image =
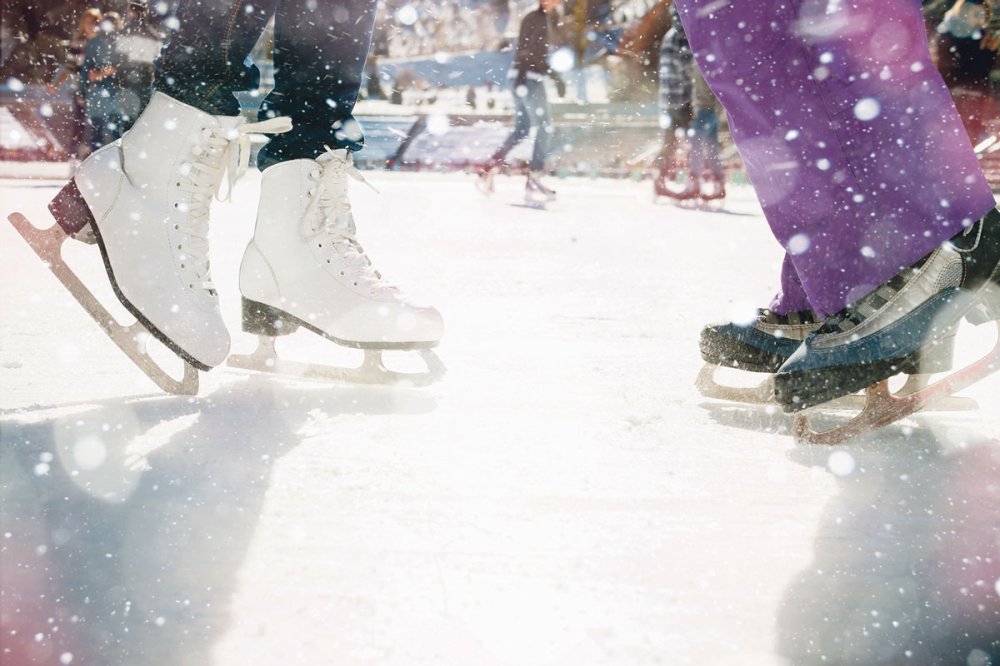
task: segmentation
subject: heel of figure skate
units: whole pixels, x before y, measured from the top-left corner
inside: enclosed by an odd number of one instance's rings
[[[276,337],[293,333],[300,327],[296,320],[277,308],[243,297],[242,302],[242,327],[245,332],[257,335]]]
[[[71,179],[49,203],[48,208],[53,217],[66,235],[89,244],[96,244],[96,238],[92,230],[95,221],[90,209],[79,190],[75,181]]]

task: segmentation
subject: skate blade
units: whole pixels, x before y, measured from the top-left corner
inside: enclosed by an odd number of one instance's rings
[[[773,393],[773,375],[767,375],[757,386],[738,387],[720,383],[715,376],[720,367],[706,363],[695,380],[695,385],[701,394],[708,398],[748,404],[776,404]],[[923,407],[924,411],[973,411],[978,409],[978,403],[973,399],[957,396],[945,396]],[[822,405],[823,411],[858,411],[864,409],[867,399],[866,394],[855,394],[835,399]],[[891,395],[899,399],[925,389],[929,383],[930,375],[909,375],[904,385]]]
[[[774,403],[773,375],[760,373],[753,374],[763,374],[765,378],[757,386],[739,387],[725,385],[718,382],[715,376],[720,366],[712,364],[706,364],[699,373],[695,381],[696,387],[703,396],[714,399],[751,404],[759,404]]]
[[[677,205],[682,203],[689,204],[697,200],[697,195],[692,192],[684,190],[677,190],[667,187],[658,190],[654,188],[654,203],[659,201],[660,198],[664,199],[670,203]]]
[[[400,372],[387,368],[383,362],[381,349],[364,349],[364,359],[359,367],[350,368],[300,362],[279,358],[275,348],[275,337],[259,335],[257,347],[253,353],[245,355],[230,355],[226,362],[230,367],[297,378],[369,385],[389,385],[424,386],[437,382],[446,374],[446,367],[430,349],[413,349],[426,365],[425,372]]]
[[[931,407],[945,405],[949,399],[954,400],[953,395],[1000,369],[1000,322],[997,322],[997,342],[993,349],[981,359],[931,384],[925,375],[919,381],[924,385],[914,384],[911,392],[902,396],[903,390],[894,395],[890,393],[886,379],[865,390],[865,405],[860,413],[848,422],[825,431],[816,431],[810,426],[808,412],[796,415],[793,422],[793,436],[797,442],[826,445],[835,445],[886,426],[920,411],[928,411]],[[962,403],[967,409],[971,400]],[[820,405],[813,409],[822,410],[825,405]]]
[[[179,380],[173,377],[154,361],[147,351],[148,339],[156,337],[138,321],[126,326],[118,322],[66,264],[63,260],[61,251],[63,244],[70,238],[57,223],[46,229],[35,228],[21,213],[13,213],[7,218],[10,222],[61,283],[122,351],[141,370],[160,388],[169,393],[181,395],[194,395],[198,392],[199,380],[198,370],[185,360],[183,375]]]

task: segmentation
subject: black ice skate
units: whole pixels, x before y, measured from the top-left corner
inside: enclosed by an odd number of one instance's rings
[[[696,386],[705,397],[722,400],[754,404],[774,403],[774,375],[810,334],[821,325],[813,312],[808,310],[781,315],[765,309],[758,311],[756,319],[750,324],[727,323],[705,326],[700,335],[701,355],[706,364],[696,379]],[[908,375],[905,382],[895,393],[894,397],[903,397],[920,391],[928,385],[931,372],[943,372],[951,369],[952,346],[947,344],[931,359],[926,359],[921,366],[921,374]],[[727,368],[765,375],[756,386],[738,386],[720,383],[720,368]],[[949,397],[933,403],[929,408],[944,411],[958,411],[976,409],[978,404],[969,398]],[[855,410],[863,408],[866,402],[865,395],[846,395],[825,405],[825,409],[842,410]]]
[[[704,326],[700,335],[700,349],[705,365],[696,380],[696,386],[704,396],[717,399],[750,403],[765,403],[773,401],[773,382],[771,377],[819,324],[811,311],[795,312],[782,316],[767,309],[758,310],[755,320],[748,324],[727,323]],[[720,368],[730,368],[767,375],[756,387],[739,387],[720,384],[716,379],[716,371]]]
[[[876,429],[923,409],[1000,369],[1000,334],[995,348],[979,361],[905,397],[890,396],[886,381],[895,374],[933,372],[943,356],[948,357],[957,329],[963,318],[976,325],[1000,321],[1000,211],[994,209],[959,235],[852,306],[827,319],[782,366],[775,378],[775,397],[787,412],[796,412],[866,388],[868,400],[862,414],[843,426],[823,433],[812,432],[805,417],[796,418],[795,431],[797,438],[816,443],[834,443]]]

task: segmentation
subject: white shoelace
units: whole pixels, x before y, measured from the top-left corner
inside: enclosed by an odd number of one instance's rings
[[[209,211],[213,198],[228,202],[236,182],[247,172],[251,151],[250,134],[280,134],[292,129],[291,118],[279,117],[256,123],[243,123],[233,128],[219,127],[202,129],[202,142],[194,145],[192,161],[181,164],[182,179],[177,183],[179,190],[193,195],[189,203],[175,203],[175,207],[187,213],[186,221],[175,225],[175,229],[187,237],[187,242],[178,246],[177,250],[183,252],[181,267],[194,273],[189,288],[213,291],[208,253],[208,231]],[[219,196],[223,182],[228,174],[228,187],[224,198]]]
[[[349,151],[334,151],[327,147],[327,152],[316,160],[321,167],[308,175],[317,184],[309,190],[310,200],[302,221],[302,233],[324,251],[327,263],[356,286],[367,285],[374,296],[385,290],[397,291],[394,287],[384,282],[358,241],[348,196],[349,177],[367,185],[377,192],[354,165]]]

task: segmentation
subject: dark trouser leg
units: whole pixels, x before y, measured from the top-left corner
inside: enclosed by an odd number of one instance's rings
[[[513,92],[514,96],[515,110],[515,121],[513,129],[504,142],[491,157],[491,163],[496,164],[502,163],[505,159],[507,155],[517,144],[529,135],[531,123],[529,111],[525,102],[525,96],[519,95],[516,87]]]
[[[680,107],[661,112],[661,117],[665,120],[664,124],[668,125],[662,130],[662,142],[660,151],[657,157],[657,164],[660,174],[674,173],[677,169],[676,154],[678,147],[678,131],[682,132],[691,125],[692,117],[691,108],[688,103]]]
[[[676,171],[675,156],[678,142],[677,131],[689,128],[692,117],[692,81],[693,57],[683,33],[677,29],[671,29],[664,37],[661,43],[659,67],[659,103],[663,143],[657,159],[658,170],[662,176]]]
[[[707,171],[717,176],[722,176],[723,172],[719,152],[718,130],[719,120],[715,110],[710,107],[702,107],[697,110],[691,124],[691,148],[689,162],[691,172],[695,177],[700,177]]]
[[[239,114],[239,105],[232,93],[249,88],[249,73],[243,62],[258,39],[268,20],[279,4],[279,0],[184,0],[179,6],[177,16],[181,27],[172,35],[156,63],[156,89],[176,99],[211,114],[233,116]]]
[[[529,93],[526,100],[533,122],[537,128],[531,161],[529,167],[531,171],[540,171],[544,170],[548,147],[549,137],[553,131],[550,116],[549,107],[543,83],[539,81],[529,82]]]
[[[919,4],[914,1],[846,0],[836,3],[816,3],[803,0],[731,0],[725,4],[702,0],[676,0],[687,35],[706,80],[727,111],[732,132],[773,233],[790,254],[790,262],[814,310],[828,315],[859,299],[983,215],[995,204],[946,87],[931,62]]]
[[[274,54],[276,87],[263,104],[259,116],[261,120],[277,116],[289,116],[293,119],[294,129],[273,139],[261,152],[259,163],[262,168],[278,162],[303,158],[314,158],[325,152],[325,148],[360,150],[364,141],[360,127],[352,115],[359,91],[376,15],[377,3],[373,0],[283,0],[275,17],[275,37]]]

